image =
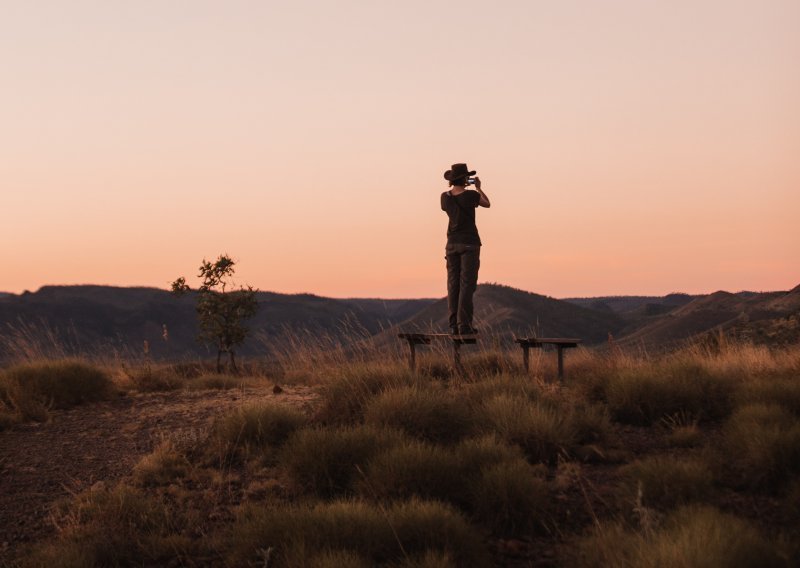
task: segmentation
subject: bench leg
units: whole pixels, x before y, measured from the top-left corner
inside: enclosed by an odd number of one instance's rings
[[[561,345],[557,346],[558,368],[558,377],[559,381],[563,382],[564,373],[563,362],[563,349]]]
[[[413,374],[416,369],[416,345],[412,340],[408,340],[409,350],[410,348],[409,357],[409,369]]]
[[[526,345],[523,345],[523,361],[524,369],[527,375],[529,373],[530,359],[530,347]]]
[[[462,377],[465,373],[463,366],[461,362],[460,349],[461,345],[457,342],[453,342],[453,357],[454,367],[455,371],[458,376]]]

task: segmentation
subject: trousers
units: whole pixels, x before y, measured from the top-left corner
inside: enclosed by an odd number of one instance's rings
[[[462,244],[455,243],[446,245],[446,254],[449,324],[451,330],[465,331],[472,328],[473,314],[473,295],[476,289],[480,262],[480,245]]]

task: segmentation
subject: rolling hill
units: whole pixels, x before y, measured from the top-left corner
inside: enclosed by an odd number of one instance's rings
[[[692,337],[721,331],[757,342],[782,344],[800,341],[800,286],[786,292],[717,292],[708,295],[624,296],[561,300],[497,284],[480,284],[475,294],[475,325],[485,334],[510,342],[515,335],[578,337],[587,345],[603,344],[611,333],[619,344],[640,344],[669,349]],[[196,342],[197,328],[193,296],[177,298],[165,290],[150,288],[127,288],[87,285],[83,286],[45,286],[36,292],[0,295],[0,362],[15,359],[26,349],[48,354],[74,354],[83,353],[140,357],[146,340],[152,358],[179,358],[211,355],[208,349]],[[278,340],[293,334],[320,338],[324,344],[370,338],[379,344],[396,340],[398,331],[444,331],[448,330],[446,299],[419,299],[389,300],[362,298],[337,299],[308,294],[258,293],[259,313],[248,324],[254,333],[239,353],[251,356],[266,356]],[[166,325],[168,341],[162,337]]]

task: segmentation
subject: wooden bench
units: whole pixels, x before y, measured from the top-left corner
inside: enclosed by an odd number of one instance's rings
[[[446,333],[399,333],[398,337],[407,341],[409,348],[409,369],[414,373],[416,369],[416,347],[419,345],[429,345],[435,339],[447,339],[452,340],[453,346],[453,361],[456,372],[460,375],[464,375],[464,369],[460,357],[460,346],[466,344],[476,344],[478,336],[473,334],[465,335],[454,335]]]
[[[562,382],[564,377],[563,354],[563,350],[571,348],[576,348],[582,339],[568,338],[548,338],[526,337],[524,338],[516,338],[515,342],[519,344],[523,350],[523,363],[526,372],[529,372],[529,350],[532,348],[541,348],[545,345],[555,345],[557,349],[558,367],[558,377]]]

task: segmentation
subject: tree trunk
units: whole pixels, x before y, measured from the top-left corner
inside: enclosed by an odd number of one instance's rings
[[[216,369],[217,373],[221,374],[222,373],[221,360],[221,356],[223,352],[222,350],[218,350],[216,365]]]
[[[235,360],[235,355],[233,349],[229,350],[229,355],[230,365],[234,373],[238,374],[238,371]]]

